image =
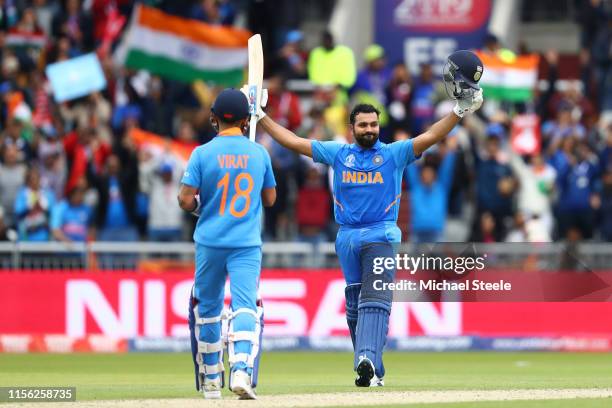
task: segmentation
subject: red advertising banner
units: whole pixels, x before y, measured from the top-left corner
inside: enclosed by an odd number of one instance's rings
[[[78,338],[97,334],[117,338],[152,337],[184,337],[188,335],[187,318],[187,304],[192,283],[192,274],[187,272],[166,273],[158,275],[144,273],[90,272],[0,272],[0,335],[27,334],[33,335],[56,334]],[[435,336],[534,336],[612,335],[612,302],[499,303],[419,302],[395,302],[391,316],[389,333],[391,337],[401,338],[420,335]],[[344,282],[340,270],[263,270],[260,288],[265,310],[265,336],[325,336],[348,335],[344,312]]]
[[[524,155],[538,154],[541,147],[540,122],[539,117],[535,114],[521,114],[523,115],[518,115],[512,120],[511,133],[511,144],[512,148],[517,154]]]

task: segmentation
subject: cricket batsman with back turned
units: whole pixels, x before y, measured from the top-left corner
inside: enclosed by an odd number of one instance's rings
[[[196,248],[195,261],[196,265],[195,280],[189,307],[189,323],[197,389],[208,399],[221,399],[221,389],[224,385],[223,358],[224,342],[221,337],[222,319],[228,318],[227,350],[230,369],[229,388],[243,399],[256,399],[254,389],[257,382],[263,311],[257,303],[257,296],[262,256],[261,225],[262,205],[272,206],[276,198],[275,182],[269,154],[261,145],[252,142],[244,136],[248,124],[249,108],[247,99],[239,90],[227,89],[219,94],[212,106],[211,122],[218,134],[211,142],[194,150],[189,160],[178,196],[180,207],[199,216],[194,235]],[[227,316],[223,315],[225,281],[229,274],[232,312]]]
[[[401,190],[401,180],[404,169],[430,147],[445,138],[465,114],[476,111],[483,104],[482,91],[478,84],[483,71],[483,65],[477,56],[469,51],[457,51],[449,56],[444,71],[444,81],[448,95],[457,101],[453,111],[432,126],[429,130],[409,140],[386,144],[379,141],[379,113],[374,106],[365,104],[357,105],[350,114],[350,126],[356,143],[346,144],[332,141],[324,142],[300,138],[265,115],[260,106],[257,113],[260,126],[284,147],[332,167],[334,171],[333,192],[335,220],[340,226],[336,241],[336,250],[347,285],[345,291],[347,321],[355,352],[354,369],[358,375],[354,383],[359,387],[382,386],[385,372],[382,357],[387,335],[393,295],[389,290],[381,291],[374,288],[373,281],[393,282],[396,268],[386,269],[380,276],[373,273],[374,257],[394,257],[401,237],[397,222]]]

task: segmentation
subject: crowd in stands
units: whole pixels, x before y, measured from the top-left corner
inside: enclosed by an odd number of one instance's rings
[[[196,97],[190,85],[115,66],[111,53],[100,52],[109,14],[131,15],[133,0],[4,1],[0,23],[0,240],[83,242],[87,240],[124,241],[188,241],[196,219],[180,210],[175,200],[184,164],[168,151],[161,153],[139,148],[130,135],[135,128],[162,135],[189,149],[211,140],[215,133],[208,120],[211,108]],[[406,222],[404,241],[546,242],[560,240],[612,240],[612,24],[596,0],[589,3],[584,15],[590,16],[582,31],[579,80],[557,87],[559,56],[553,50],[544,55],[548,84],[545,90],[536,89],[532,102],[514,103],[486,101],[481,112],[462,121],[440,145],[431,149],[404,173],[405,198],[400,209]],[[290,8],[277,11],[288,15],[263,27],[259,15],[268,2],[239,2],[206,0],[194,2],[147,1],[169,12],[213,24],[233,24],[242,12],[251,30],[264,33],[269,101],[266,111],[271,117],[303,138],[352,142],[347,120],[351,105],[370,102],[380,109],[381,140],[388,143],[416,136],[453,109],[434,66],[422,64],[418,73],[410,73],[403,61],[387,61],[383,47],[371,44],[363,53],[363,67],[358,67],[352,49],[336,43],[330,32],[322,33],[319,46],[307,51],[297,15]],[[265,210],[265,240],[320,242],[335,239],[329,168],[289,152],[264,133],[257,138],[270,152],[277,181],[278,198],[274,207]],[[105,90],[61,104],[54,102],[45,75],[46,65],[97,50],[108,85]],[[541,150],[522,156],[513,150],[510,135],[514,117],[522,113],[536,113],[540,121]],[[311,95],[297,94],[286,85],[289,80],[309,80],[315,87]],[[510,53],[490,34],[483,50],[504,57]]]

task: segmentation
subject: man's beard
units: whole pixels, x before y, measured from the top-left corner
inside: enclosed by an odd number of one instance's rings
[[[364,148],[371,148],[375,144],[378,139],[378,134],[370,133],[366,133],[362,134],[355,134],[355,138],[358,145]]]

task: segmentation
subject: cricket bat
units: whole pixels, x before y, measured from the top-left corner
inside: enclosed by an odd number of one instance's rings
[[[254,142],[255,140],[257,119],[256,114],[258,108],[261,102],[264,64],[261,37],[258,33],[249,38],[248,43],[248,94],[250,118],[249,129],[249,139]]]

